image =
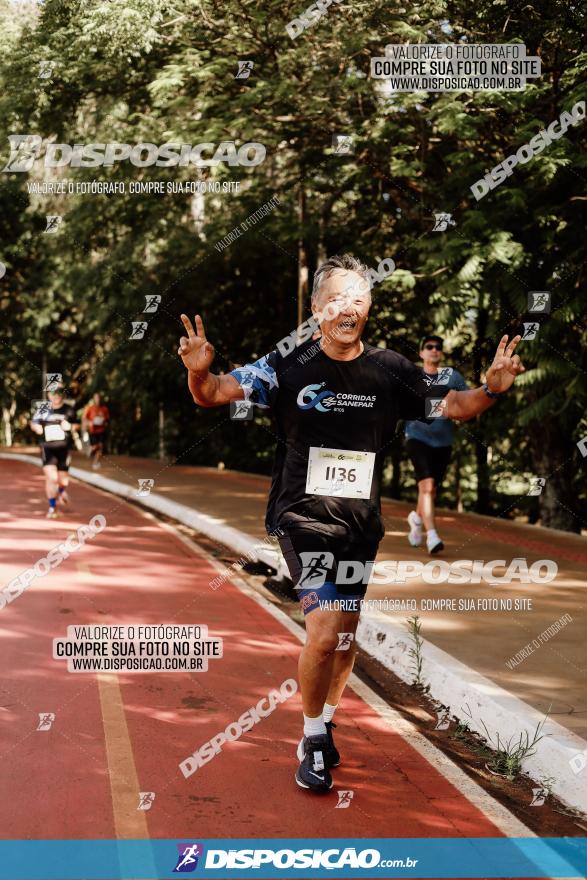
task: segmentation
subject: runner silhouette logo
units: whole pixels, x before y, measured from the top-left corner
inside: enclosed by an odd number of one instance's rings
[[[36,729],[38,731],[47,731],[51,729],[52,724],[55,720],[55,713],[49,712],[45,712],[43,713],[39,713],[39,723]]]
[[[150,810],[153,804],[156,794],[155,792],[139,792],[139,804],[137,810],[145,811]]]
[[[297,585],[296,589],[316,588],[321,586],[325,583],[326,577],[334,562],[334,555],[330,552],[318,553],[314,551],[306,551],[300,553],[300,558],[302,565],[302,572]]]
[[[172,872],[177,873],[194,872],[198,864],[199,859],[203,854],[203,846],[199,843],[184,843],[176,845],[179,853],[176,865]]]
[[[253,405],[250,401],[242,400],[237,401],[231,401],[229,409],[230,417],[231,420],[238,420],[243,421],[248,420],[252,420],[254,415],[254,409]]]
[[[530,291],[528,294],[528,311],[531,313],[537,312],[546,313],[550,313],[551,301],[551,293],[547,291]]]
[[[445,407],[446,403],[444,398],[437,399],[427,398],[425,402],[425,418],[441,418],[445,417]]]
[[[533,795],[532,800],[530,806],[534,807],[543,806],[549,794],[548,789],[541,787],[532,789]]]
[[[434,213],[435,222],[432,231],[435,232],[443,232],[447,230],[449,226],[456,226],[455,222],[452,218],[452,214],[443,212],[439,213]]]
[[[145,312],[152,313],[156,312],[160,303],[162,298],[161,295],[145,295],[146,304],[143,310],[144,314]]]
[[[235,73],[235,78],[240,79],[248,79],[254,67],[254,62],[250,60],[246,60],[240,61],[239,59],[238,64],[238,70],[236,74]]]
[[[46,227],[44,233],[54,234],[57,232],[60,225],[63,219],[61,215],[46,215]]]
[[[27,134],[18,134],[9,136],[11,154],[6,164],[2,170],[5,172],[26,172],[31,170],[35,160],[39,155],[42,144],[42,139],[39,135]]]
[[[340,809],[349,808],[351,804],[351,801],[354,796],[354,790],[338,790],[338,802],[334,807]]]
[[[46,376],[45,386],[45,390],[52,392],[56,390],[62,382],[62,373],[47,373]]]

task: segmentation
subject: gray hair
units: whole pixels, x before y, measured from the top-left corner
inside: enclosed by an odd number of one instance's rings
[[[311,299],[312,307],[316,302],[320,287],[333,271],[337,269],[354,272],[361,276],[369,284],[369,291],[371,288],[371,280],[368,267],[358,259],[347,253],[340,256],[336,255],[329,258],[318,267],[314,275]]]

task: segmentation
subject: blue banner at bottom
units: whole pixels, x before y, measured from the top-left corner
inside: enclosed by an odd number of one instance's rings
[[[149,880],[187,875],[225,880],[254,877],[270,880],[293,878],[363,878],[369,880],[376,878],[518,878],[583,878],[587,876],[587,837],[567,838],[465,838],[325,839],[93,840],[0,841],[0,880]]]

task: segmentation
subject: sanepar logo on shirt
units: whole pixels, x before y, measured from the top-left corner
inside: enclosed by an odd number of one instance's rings
[[[297,396],[297,405],[302,410],[315,409],[320,412],[341,411],[346,407],[363,407],[372,408],[376,399],[376,395],[369,395],[342,393],[337,393],[324,389],[326,383],[306,385]]]

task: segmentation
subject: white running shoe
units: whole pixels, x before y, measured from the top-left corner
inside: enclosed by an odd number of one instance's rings
[[[420,546],[422,541],[422,521],[416,511],[411,511],[407,518],[408,523],[410,527],[410,531],[408,535],[408,540],[411,546],[416,547]]]
[[[427,533],[426,541],[428,552],[431,554],[435,554],[440,552],[444,549],[444,545],[442,541],[435,530]]]

